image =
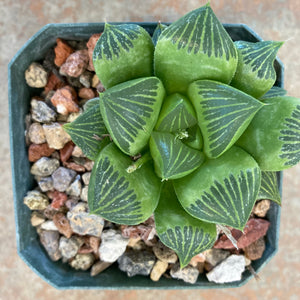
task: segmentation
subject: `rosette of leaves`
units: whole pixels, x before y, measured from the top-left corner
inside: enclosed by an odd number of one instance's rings
[[[158,24],[153,38],[141,27],[135,24],[107,25],[96,45],[93,57],[96,72],[106,89],[98,98],[87,103],[85,111],[73,122],[65,125],[65,129],[88,157],[95,161],[89,186],[88,201],[90,212],[115,223],[132,225],[141,223],[154,214],[157,234],[163,243],[177,252],[182,267],[186,266],[193,256],[213,246],[217,238],[217,225],[229,226],[243,231],[256,200],[268,198],[280,204],[276,172],[297,164],[300,159],[300,99],[285,96],[285,90],[273,86],[276,80],[273,63],[278,49],[283,43],[273,42],[246,43],[241,41],[234,43],[208,4],[187,14],[169,26]]]

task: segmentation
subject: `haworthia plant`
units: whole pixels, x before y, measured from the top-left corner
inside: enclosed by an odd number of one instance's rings
[[[81,148],[84,154],[91,160],[95,160],[98,154],[101,150],[109,141],[107,136],[107,131],[102,118],[100,111],[100,106],[99,99],[97,99],[97,103],[95,103],[88,108],[85,112],[75,119],[72,123],[68,123],[63,126],[65,130],[71,137],[74,143]]]
[[[280,205],[281,205],[281,199],[280,192],[278,186],[278,182],[277,173],[275,172],[262,171],[261,174],[261,184],[257,198],[260,199],[268,199],[273,201]]]
[[[152,39],[153,42],[156,47],[157,41],[158,39],[164,29],[167,28],[167,25],[163,24],[160,22],[157,25],[157,26],[153,34]]]
[[[134,24],[113,25],[106,23],[105,28],[96,45],[93,54],[93,63],[97,75],[105,88],[109,88],[117,84],[133,79],[141,77],[151,76],[153,67],[153,51],[154,47],[150,36],[141,26]]]
[[[157,205],[160,196],[161,182],[155,174],[151,164],[144,164],[141,168],[130,174],[126,173],[126,169],[131,163],[131,159],[122,153],[115,145],[111,143],[104,148],[97,158],[91,176],[88,192],[88,203],[91,214],[99,214],[104,218],[115,223],[132,225],[141,223],[150,217]]]
[[[197,124],[197,117],[194,109],[192,105],[188,99],[183,95],[178,94],[180,93],[176,93],[169,96],[165,99],[158,119],[155,128],[156,131],[171,132],[175,133],[179,130],[185,129],[193,126]]]
[[[188,90],[188,94],[198,114],[198,121],[204,140],[204,151],[207,156],[211,158],[215,158],[220,156],[234,144],[250,123],[252,119],[257,112],[263,105],[262,103],[250,96],[230,86],[213,81],[203,80],[199,80],[191,84]]]
[[[200,168],[191,174],[183,178],[174,181],[174,186],[178,199],[185,210],[194,217],[207,222],[227,225],[242,231],[249,217],[257,196],[261,180],[261,172],[255,160],[247,153],[239,147],[234,146],[220,157],[216,159],[207,160]]]
[[[198,79],[208,79],[217,80],[226,83],[230,82],[236,70],[237,62],[237,51],[230,37],[212,10],[209,4],[187,14],[172,24],[162,32],[158,39],[154,54],[154,63],[155,73],[163,82],[168,93],[172,93],[176,92],[185,93],[189,84]]]
[[[144,149],[147,144],[158,117],[161,106],[165,93],[164,88],[160,80],[155,77],[148,77],[133,80],[117,85],[103,93],[100,98],[100,106],[103,119],[107,129],[116,145],[125,153],[132,156],[137,154]]]
[[[253,43],[242,41],[237,41],[235,44],[237,48],[239,58],[236,72],[234,77],[231,82],[231,85],[249,94],[256,98],[258,98],[265,94],[273,85],[276,79],[276,74],[274,66],[274,60],[279,49],[283,43],[281,42],[265,41]]]
[[[298,98],[285,96],[281,97],[278,97],[266,99],[264,103],[269,105],[266,105],[256,115],[250,125],[240,138],[238,144],[255,158],[262,170],[267,171],[274,171],[283,170],[293,166],[300,161],[300,103]]]
[[[156,132],[154,131],[151,136],[149,146],[150,144],[150,148],[151,154],[154,160],[154,164],[157,175],[163,180],[170,179],[174,179],[178,178],[183,177],[192,172],[196,169],[203,163],[204,159],[203,153],[199,151],[189,147],[183,143],[177,138],[173,134],[162,132]]]
[[[159,204],[154,213],[157,234],[162,242],[176,252],[180,260],[180,264],[182,268],[189,264],[192,257],[212,247],[216,240],[217,234],[215,225],[210,223],[200,221],[187,213],[182,207],[178,201],[171,182],[166,182],[162,189]]]
[[[93,56],[96,72],[107,90],[100,94],[100,100],[91,100],[86,104],[84,112],[73,122],[64,126],[74,141],[88,157],[95,161],[89,184],[88,201],[90,213],[97,214],[110,221],[120,224],[139,224],[154,214],[157,234],[162,243],[176,251],[182,267],[186,266],[194,255],[211,247],[217,237],[216,228],[228,226],[243,230],[256,200],[269,199],[277,203],[281,203],[277,185],[276,171],[291,167],[300,162],[300,99],[285,96],[283,88],[272,86],[276,80],[273,64],[277,51],[282,43],[274,42],[249,43],[241,41],[234,43],[208,4],[187,14],[169,26],[158,25],[152,40],[147,32],[136,24],[107,25],[96,45]]]

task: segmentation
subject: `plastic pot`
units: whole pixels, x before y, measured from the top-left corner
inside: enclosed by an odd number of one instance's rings
[[[249,271],[245,271],[241,280],[236,282],[225,284],[216,284],[207,280],[205,274],[200,274],[197,283],[193,285],[174,279],[161,278],[158,282],[153,282],[149,277],[137,276],[130,278],[123,272],[119,270],[116,263],[108,269],[96,276],[91,278],[88,271],[78,271],[73,269],[67,264],[51,261],[40,242],[35,228],[31,226],[30,220],[31,212],[23,203],[23,198],[28,190],[33,189],[36,185],[30,171],[30,163],[27,158],[27,148],[24,137],[25,125],[25,116],[29,113],[31,96],[38,94],[38,90],[30,88],[25,82],[24,73],[32,61],[41,61],[49,48],[54,46],[57,37],[67,40],[87,40],[92,34],[102,32],[104,28],[104,23],[83,23],[81,24],[50,24],[45,26],[31,38],[27,42],[17,53],[11,61],[8,67],[9,81],[9,106],[11,159],[15,215],[17,247],[19,256],[25,261],[27,265],[49,284],[59,289],[180,289],[198,289],[238,287],[243,285],[253,276]],[[280,216],[280,207],[272,202],[271,208],[266,217],[271,223],[266,238],[266,249],[261,259],[252,262],[252,266],[257,273],[272,258],[277,251],[278,247]],[[247,26],[242,24],[223,24],[234,41],[241,40],[254,42],[262,39]],[[276,86],[283,87],[283,65],[277,58],[275,65],[277,76]],[[152,35],[157,23],[138,23]],[[282,173],[278,171],[278,182],[281,191],[282,181]]]

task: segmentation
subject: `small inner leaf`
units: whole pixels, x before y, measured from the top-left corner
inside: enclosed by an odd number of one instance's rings
[[[261,180],[261,172],[255,160],[247,153],[238,147],[234,146],[220,157],[216,159],[208,160],[194,172],[189,175],[174,181],[174,186],[178,199],[185,210],[193,216],[204,221],[233,227],[242,231],[246,224],[256,200]]]
[[[199,167],[204,161],[204,157],[203,153],[197,150],[191,148],[182,143],[180,139],[176,138],[173,134],[162,132],[156,132],[154,131],[151,136],[149,146],[150,144],[150,151],[154,161],[155,168],[156,174],[164,180],[179,178],[185,176],[189,174]]]
[[[157,233],[162,243],[176,252],[180,260],[181,269],[182,268],[189,264],[190,260],[196,255],[212,247],[216,240],[217,234],[215,224],[204,222],[194,218],[183,209],[178,201],[171,182],[165,182],[163,186],[159,203],[154,213],[156,228]]]
[[[157,205],[159,199],[161,187],[161,183],[155,174],[151,164],[147,163],[142,166],[133,173],[127,173],[126,168],[130,165],[131,159],[125,155],[112,143],[102,150],[96,160],[92,172],[88,192],[88,203],[91,214],[97,214],[110,221],[119,224],[135,225],[143,222],[150,217]]]
[[[188,91],[188,95],[194,106],[198,116],[198,123],[203,135],[204,143],[204,153],[210,158],[215,158],[220,156],[236,142],[250,123],[255,114],[260,110],[263,105],[261,102],[250,96],[232,87],[218,82],[206,80],[200,80],[190,84]]]
[[[261,180],[261,184],[257,199],[268,199],[273,201],[280,205],[281,205],[281,198],[280,193],[278,188],[278,184],[277,173],[275,172],[271,172],[263,171],[262,174]]]
[[[178,93],[167,96],[163,103],[160,114],[155,127],[156,131],[166,132],[170,132],[174,133],[179,130],[188,128],[194,126],[197,122],[197,117],[194,109],[192,105],[188,99],[184,96]]]
[[[83,152],[90,160],[95,160],[98,154],[104,146],[105,146],[110,142],[108,138],[102,137],[108,133],[105,126],[100,112],[100,106],[98,98],[98,103],[95,103],[84,112],[76,118],[73,122],[64,124],[63,127],[65,130],[71,137],[73,141]]]
[[[269,98],[285,96],[287,93],[287,91],[286,90],[282,88],[277,86],[273,86],[271,89],[258,99],[261,101],[265,101],[264,100]]]

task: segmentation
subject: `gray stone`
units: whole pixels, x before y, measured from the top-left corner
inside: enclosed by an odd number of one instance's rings
[[[45,134],[47,142],[50,148],[53,148],[58,150],[63,148],[65,144],[72,140],[71,139],[71,138],[63,128],[61,124],[56,122],[48,125],[44,124],[43,127]]]
[[[70,238],[67,238],[63,236],[60,238],[59,245],[59,249],[63,257],[64,258],[69,259],[75,256],[81,246],[81,244],[78,238],[74,237],[74,236]]]
[[[88,186],[86,186],[82,188],[81,194],[80,196],[81,200],[87,202],[88,200]]]
[[[82,183],[81,185],[80,175],[77,175],[75,179],[71,185],[67,188],[66,193],[71,196],[78,197],[80,197],[82,189]]]
[[[43,213],[37,211],[33,211],[31,215],[31,222],[32,226],[36,227],[37,226],[41,225],[44,221],[45,223],[45,215],[44,217]]]
[[[232,255],[215,267],[209,272],[206,275],[209,281],[212,281],[218,283],[224,283],[237,281],[241,280],[242,274],[245,269],[245,259],[243,255]]]
[[[67,213],[67,218],[69,219],[72,230],[76,233],[82,235],[90,235],[100,237],[104,226],[104,219],[101,217],[96,215],[92,215],[86,212],[77,212],[77,213],[72,211]]]
[[[38,184],[40,188],[43,192],[45,192],[53,190],[53,180],[51,176],[47,177],[42,177],[38,182]]]
[[[42,157],[32,165],[31,170],[31,174],[38,176],[44,177],[52,175],[52,174],[59,166],[59,160],[51,158],[46,157]]]
[[[49,107],[44,101],[38,101],[34,99],[32,100],[31,101],[31,107],[32,119],[37,122],[44,123],[49,123],[55,121],[57,116],[56,112]]]
[[[215,266],[220,263],[220,262],[224,260],[230,255],[230,251],[227,251],[222,249],[218,249],[212,248],[213,249],[206,250],[205,253],[205,261],[208,262],[211,266]]]
[[[93,73],[89,72],[90,71],[85,71],[84,73],[80,75],[79,80],[82,85],[87,88],[90,88],[93,76]]]
[[[49,204],[49,200],[47,196],[40,192],[36,190],[32,190],[34,191],[29,191],[24,198],[24,204],[25,204],[32,210],[41,210],[46,209]]]
[[[35,144],[41,144],[46,142],[46,139],[44,131],[42,125],[38,123],[32,123],[29,128],[28,131],[28,136],[30,141]]]
[[[52,220],[48,220],[44,222],[41,225],[41,229],[49,231],[58,231],[57,227],[56,226]]]
[[[137,275],[145,275],[145,276],[149,275],[154,265],[156,260],[155,255],[150,252],[146,251],[135,251],[131,251],[125,252],[118,260],[120,270],[126,272],[129,277],[131,277]]]
[[[178,258],[176,252],[171,249],[167,247],[162,243],[159,241],[158,243],[153,246],[153,251],[155,255],[159,260],[169,263],[176,263],[176,262]]]
[[[112,263],[105,262],[101,261],[99,261],[93,265],[91,269],[90,275],[93,276],[95,276],[103,271],[112,265]]]
[[[189,266],[189,265],[181,269],[179,263],[177,263],[171,268],[170,273],[171,277],[174,278],[183,280],[185,282],[193,284],[197,281],[199,274],[199,270],[195,267]]]
[[[60,235],[58,231],[48,231],[42,230],[40,233],[40,240],[42,244],[47,252],[50,258],[54,261],[55,261],[59,260],[62,256],[59,250],[59,241]]]
[[[107,262],[113,262],[117,260],[125,251],[129,241],[129,239],[123,237],[120,231],[112,229],[110,229],[102,232],[101,239],[101,243],[99,249],[99,255],[101,260]]]
[[[82,175],[82,179],[85,185],[88,185],[90,180],[91,172],[87,172]]]
[[[64,167],[59,167],[52,175],[53,183],[53,187],[57,190],[61,192],[62,192],[66,191],[69,186],[76,176],[77,174],[75,171]]]
[[[46,86],[47,82],[48,76],[47,72],[41,64],[34,62],[32,63],[31,63],[25,72],[25,77],[27,84],[31,87],[38,88],[42,88]]]
[[[77,254],[73,260],[71,260],[70,265],[77,270],[87,270],[93,265],[95,258],[93,254],[89,253],[85,254]]]

